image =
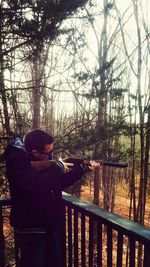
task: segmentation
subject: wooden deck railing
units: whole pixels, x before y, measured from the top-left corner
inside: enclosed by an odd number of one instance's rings
[[[133,267],[150,267],[150,229],[144,227],[138,224],[100,208],[87,202],[74,197],[65,193],[63,194],[64,208],[64,220],[65,224],[64,231],[64,266],[69,267],[126,267],[124,266]],[[6,267],[4,253],[5,250],[3,214],[4,210],[10,205],[10,200],[0,200],[0,267]]]
[[[5,263],[5,244],[4,223],[5,225],[4,218],[5,217],[4,213],[6,209],[6,208],[10,207],[11,203],[10,199],[0,199],[0,267],[4,267],[6,266]]]
[[[150,267],[150,229],[144,227],[120,216],[114,214],[96,206],[67,194],[63,194],[66,212],[65,211],[66,231],[66,266],[71,267],[71,266],[78,267],[80,266],[85,267],[110,267],[114,266],[119,267],[127,266],[132,267],[138,266],[139,267]],[[140,265],[137,265],[138,261]]]

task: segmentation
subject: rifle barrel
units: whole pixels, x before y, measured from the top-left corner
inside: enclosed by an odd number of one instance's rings
[[[102,166],[114,167],[119,168],[124,168],[128,167],[128,164],[126,163],[122,163],[114,162],[99,160],[95,160],[93,161],[101,163]],[[84,160],[85,164],[89,164],[90,160]]]
[[[128,164],[126,163],[110,162],[108,161],[101,161],[104,166],[116,167],[123,168],[127,168],[128,166]]]

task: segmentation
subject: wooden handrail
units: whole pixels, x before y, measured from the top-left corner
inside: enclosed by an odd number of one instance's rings
[[[114,266],[119,267],[123,266],[124,253],[128,250],[128,267],[135,267],[135,259],[137,259],[137,249],[139,245],[142,246],[142,261],[141,266],[145,267],[149,267],[150,259],[150,229],[136,223],[123,217],[107,211],[97,206],[77,198],[64,192],[63,194],[64,212],[64,216],[62,220],[64,223],[64,253],[65,257],[64,262],[64,266],[72,267],[87,266],[93,267],[95,266],[100,267],[105,266],[110,267]],[[11,199],[0,199],[0,266],[5,267],[4,258],[4,247],[3,219],[2,210],[11,205]]]
[[[71,195],[64,193],[63,195],[64,203],[66,210],[66,235],[68,239],[66,248],[67,250],[66,254],[68,259],[66,266],[73,266],[68,262],[72,255],[74,255],[75,266],[85,266],[87,265],[92,267],[97,266],[99,267],[104,266],[110,267],[114,266],[118,267],[122,267],[123,265],[124,252],[126,252],[127,257],[128,267],[136,267],[135,263],[137,260],[138,249],[141,245],[142,249],[141,265],[138,266],[149,267],[150,265],[150,229],[143,226],[137,223],[122,217],[97,206],[77,198]],[[77,255],[77,251],[76,251],[79,246],[81,251]],[[88,233],[87,239],[85,232]],[[85,250],[89,250],[85,254]],[[117,255],[114,257],[115,253]],[[87,257],[89,259],[86,261]]]

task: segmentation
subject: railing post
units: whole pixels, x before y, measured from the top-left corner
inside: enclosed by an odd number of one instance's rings
[[[5,265],[4,253],[5,249],[4,235],[3,230],[3,216],[2,211],[2,207],[0,204],[0,267],[4,267]]]
[[[150,263],[150,245],[148,244],[146,244],[144,248],[144,262],[143,267],[149,267]]]
[[[62,218],[62,262],[63,260],[62,264],[62,267],[66,267],[66,207],[64,202],[62,206],[63,207]]]

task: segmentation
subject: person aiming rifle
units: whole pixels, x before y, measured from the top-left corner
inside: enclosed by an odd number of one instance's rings
[[[66,166],[68,169],[68,163],[64,163],[60,161],[54,161],[52,157],[54,137],[44,131],[39,129],[30,130],[24,137],[23,144],[19,138],[15,138],[8,146],[5,151],[6,167],[10,190],[11,202],[10,224],[14,227],[16,245],[18,253],[17,257],[19,263],[19,267],[62,267],[62,223],[62,191],[64,190],[82,178],[84,174],[90,171],[95,170],[100,167],[100,163],[91,160],[88,165],[83,162],[76,164],[72,164],[72,168],[66,172]]]

